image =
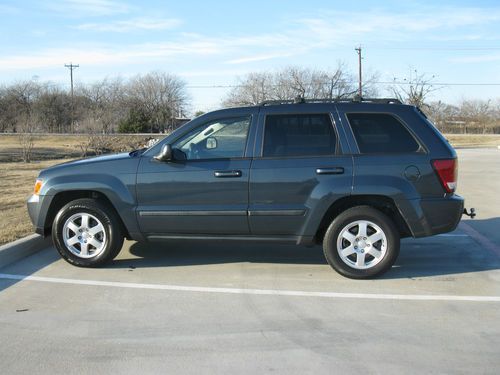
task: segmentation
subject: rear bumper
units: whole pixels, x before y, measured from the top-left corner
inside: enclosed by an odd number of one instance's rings
[[[464,207],[464,200],[460,195],[453,194],[444,198],[422,199],[410,200],[402,203],[399,207],[402,215],[405,219],[413,237],[424,237],[452,231],[457,227],[462,215]]]

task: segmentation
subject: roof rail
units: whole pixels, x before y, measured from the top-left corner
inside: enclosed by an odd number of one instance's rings
[[[317,98],[309,99],[305,99],[302,97],[298,97],[293,100],[269,100],[263,101],[258,105],[263,106],[271,105],[290,104],[313,103],[362,103],[385,104],[403,104],[399,99],[393,98],[358,98],[360,97],[341,99],[315,99]]]

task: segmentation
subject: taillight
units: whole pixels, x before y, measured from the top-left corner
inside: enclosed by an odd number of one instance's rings
[[[456,189],[457,185],[458,163],[457,159],[440,159],[438,160],[433,160],[432,164],[440,180],[443,187],[447,193],[453,193]]]

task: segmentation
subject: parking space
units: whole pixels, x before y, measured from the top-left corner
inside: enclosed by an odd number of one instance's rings
[[[73,267],[62,261],[52,247],[0,270],[0,332],[4,345],[0,354],[3,372],[72,373],[90,372],[95,373],[191,373],[196,371],[223,373],[254,373],[278,371],[284,373],[460,373],[497,373],[500,363],[500,269],[500,150],[472,150],[459,150],[460,165],[459,192],[466,197],[466,206],[478,209],[477,220],[467,220],[453,233],[422,239],[404,239],[396,266],[380,279],[357,281],[341,277],[326,264],[320,247],[235,243],[211,243],[192,241],[141,244],[127,241],[118,259],[106,268],[86,269]]]

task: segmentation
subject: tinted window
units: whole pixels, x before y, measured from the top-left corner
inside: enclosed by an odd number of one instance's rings
[[[335,153],[336,141],[336,136],[330,118],[328,114],[316,114],[304,115],[270,115],[266,117],[264,141],[263,156],[268,157],[309,156],[330,155]]]
[[[350,124],[359,147],[361,153],[402,153],[415,152],[419,149],[419,145],[414,138],[404,126],[393,116],[386,114],[351,113],[347,115]]]
[[[239,117],[212,121],[204,124],[187,133],[175,142],[172,147],[183,152],[186,156],[186,160],[225,158],[243,157],[244,155],[248,131],[251,121],[251,117]]]

